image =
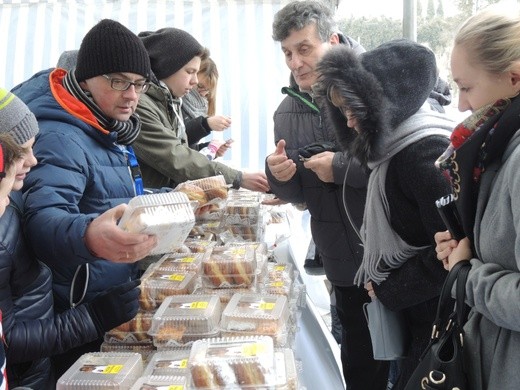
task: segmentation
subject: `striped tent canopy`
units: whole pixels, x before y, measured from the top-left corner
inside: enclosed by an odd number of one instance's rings
[[[231,115],[233,123],[231,128],[216,136],[235,139],[234,147],[224,156],[224,161],[234,167],[247,170],[263,170],[265,157],[274,150],[272,114],[283,97],[280,91],[281,87],[288,84],[289,74],[279,44],[271,39],[271,27],[274,14],[289,1],[283,0],[85,0],[74,1],[59,0],[0,0],[0,86],[10,89],[40,70],[55,66],[61,53],[66,50],[77,49],[87,31],[101,19],[106,18],[117,20],[136,33],[170,26],[185,29],[211,50],[212,58],[216,61],[220,75],[218,93],[217,113]]]

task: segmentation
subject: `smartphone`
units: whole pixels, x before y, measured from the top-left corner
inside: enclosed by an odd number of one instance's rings
[[[231,145],[234,141],[234,140],[230,138],[231,139],[226,140],[225,143],[227,146]]]

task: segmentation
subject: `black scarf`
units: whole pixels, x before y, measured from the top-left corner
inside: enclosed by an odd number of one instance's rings
[[[75,78],[74,71],[69,71],[63,79],[63,84],[67,91],[87,106],[96,118],[102,127],[108,131],[117,133],[117,143],[121,145],[130,145],[134,142],[138,135],[141,127],[141,123],[138,115],[134,113],[130,117],[128,121],[123,122],[106,116],[93,100],[91,94],[88,92],[83,90]]]
[[[501,158],[511,139],[520,127],[520,98],[515,98],[510,101],[506,99],[500,100],[493,106],[498,107],[505,107],[489,118],[476,129],[451,155],[441,167],[445,168],[451,180],[455,196],[455,203],[460,216],[464,231],[472,243],[474,239],[473,232],[475,220],[477,200],[480,183],[480,176],[491,163]]]

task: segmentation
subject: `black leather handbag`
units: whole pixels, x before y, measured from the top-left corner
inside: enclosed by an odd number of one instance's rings
[[[463,353],[463,343],[464,335],[463,326],[466,320],[467,312],[467,307],[465,303],[465,287],[470,267],[469,261],[461,261],[454,266],[448,274],[442,289],[438,304],[436,316],[433,325],[431,339],[404,390],[468,390],[467,377],[465,369]],[[456,282],[456,296],[454,308],[450,311],[450,307],[453,302],[451,295],[452,289]]]

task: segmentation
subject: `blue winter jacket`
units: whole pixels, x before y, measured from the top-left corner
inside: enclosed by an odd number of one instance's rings
[[[29,172],[24,184],[25,209],[24,226],[27,237],[37,257],[50,267],[53,274],[53,286],[56,311],[61,312],[80,302],[89,301],[96,295],[110,287],[138,277],[137,264],[120,264],[101,259],[90,253],[83,240],[87,226],[97,216],[112,207],[127,202],[136,195],[133,181],[125,152],[116,143],[116,133],[103,130],[81,103],[73,98],[61,85],[65,73],[64,69],[42,71],[13,89],[13,93],[25,102],[37,118],[40,130],[33,149],[39,164]]]
[[[26,243],[21,227],[22,205],[21,193],[18,191],[11,194],[11,202],[0,219],[0,309],[3,315],[3,324],[7,362],[7,371],[10,388],[21,386],[44,390],[55,388],[55,381],[52,375],[50,355],[61,353],[71,348],[94,340],[100,336],[91,318],[86,306],[82,305],[63,313],[55,315],[53,308],[51,272],[49,268],[34,258]]]

